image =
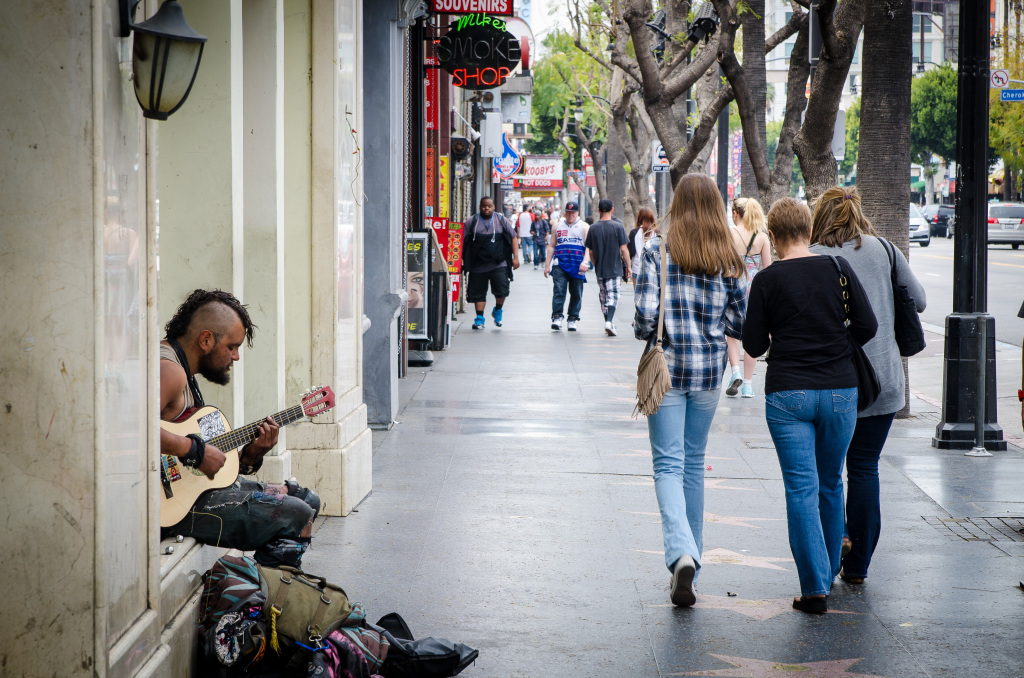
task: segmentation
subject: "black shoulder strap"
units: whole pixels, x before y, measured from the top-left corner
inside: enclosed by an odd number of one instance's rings
[[[746,255],[749,255],[751,249],[753,245],[757,235],[757,234],[756,230],[751,236],[750,240],[748,243],[746,250]]]
[[[894,249],[894,245],[888,241],[884,238],[878,237],[877,239],[882,243],[883,247],[886,251],[887,257],[889,261],[891,270],[894,269],[895,265]]]
[[[177,357],[187,376],[187,383],[193,398],[195,407],[204,407],[205,403],[198,385],[198,383],[190,368],[187,357],[184,351],[177,341],[168,337],[167,340],[169,344],[173,349]]]

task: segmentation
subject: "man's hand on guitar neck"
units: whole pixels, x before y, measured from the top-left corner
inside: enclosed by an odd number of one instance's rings
[[[241,463],[248,466],[252,466],[258,463],[266,453],[270,451],[277,443],[279,434],[280,427],[272,417],[268,416],[265,420],[258,425],[258,437],[243,448],[241,452]]]

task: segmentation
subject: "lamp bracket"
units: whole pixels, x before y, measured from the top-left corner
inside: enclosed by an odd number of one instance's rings
[[[118,0],[119,14],[119,31],[118,36],[124,38],[129,37],[131,31],[135,26],[134,20],[135,12],[142,0]]]

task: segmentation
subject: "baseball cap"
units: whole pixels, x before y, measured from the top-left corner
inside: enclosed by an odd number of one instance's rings
[[[564,210],[566,212],[579,212],[579,205],[576,201],[571,201],[566,203]]]

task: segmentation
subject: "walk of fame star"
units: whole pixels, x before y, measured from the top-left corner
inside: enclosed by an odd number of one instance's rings
[[[733,665],[733,668],[672,674],[668,675],[713,676],[744,678],[773,678],[794,673],[799,673],[807,678],[883,678],[872,674],[850,673],[846,670],[864,658],[859,658],[789,664],[772,661],[712,654],[711,656]]]
[[[789,613],[802,614],[792,608],[793,598],[754,600],[743,599],[735,597],[714,596],[700,593],[693,608],[730,610],[758,620],[763,621],[781,614]],[[858,614],[860,613],[830,609],[828,614]]]
[[[726,525],[730,525],[760,529],[760,527],[749,523],[748,521],[780,521],[784,519],[741,517],[722,516],[711,513],[705,512],[704,517],[705,522],[711,522]]]
[[[704,552],[702,560],[702,566],[710,563],[723,564],[732,564],[751,567],[789,571],[772,563],[777,562],[793,562],[792,558],[765,557],[751,556],[721,548],[717,548]]]
[[[722,485],[721,483],[728,481],[728,478],[705,478],[705,489],[737,490],[746,491],[753,491],[753,489],[749,488],[730,486]]]

